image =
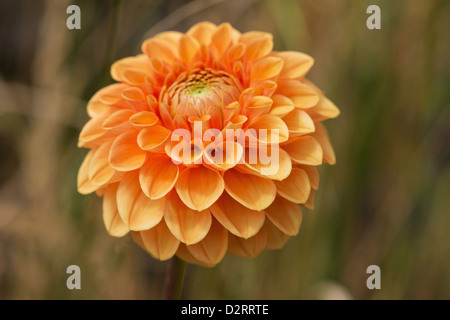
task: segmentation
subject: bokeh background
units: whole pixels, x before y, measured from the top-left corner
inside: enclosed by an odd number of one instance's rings
[[[76,192],[76,175],[86,151],[77,147],[77,135],[88,118],[85,107],[89,98],[102,87],[113,82],[108,69],[115,60],[138,53],[142,40],[162,31],[171,30],[185,31],[196,22],[207,20],[217,23],[227,21],[241,31],[260,30],[274,33],[275,50],[298,50],[312,55],[316,62],[309,76],[342,111],[340,117],[326,122],[337,154],[337,165],[320,167],[321,181],[314,211],[304,210],[303,225],[298,236],[290,239],[283,250],[264,252],[254,260],[228,256],[214,269],[188,265],[183,299],[315,299],[338,298],[369,299],[450,299],[450,2],[442,0],[415,1],[411,0],[235,0],[183,1],[179,0],[61,1],[1,0],[0,8],[0,299],[159,299],[168,262],[155,261],[132,242],[130,235],[120,239],[110,237],[103,226],[100,200],[96,195],[82,196]],[[66,286],[66,267],[73,264],[81,266],[82,290],[69,291]],[[366,9],[372,3],[381,7],[382,30],[368,30]],[[81,30],[68,30],[66,9],[71,3],[81,7]],[[366,268],[373,264],[381,267],[381,290],[368,290]]]

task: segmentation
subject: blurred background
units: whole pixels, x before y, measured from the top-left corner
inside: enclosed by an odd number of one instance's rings
[[[336,150],[338,164],[320,166],[321,182],[314,211],[304,210],[303,224],[298,236],[290,239],[282,250],[264,252],[254,260],[228,256],[214,269],[188,265],[183,299],[450,299],[450,89],[450,1],[376,0],[231,0],[187,1],[175,0],[61,1],[1,0],[0,8],[0,299],[159,299],[168,262],[157,262],[135,245],[130,236],[119,239],[109,237],[103,225],[100,200],[96,195],[82,196],[76,190],[77,171],[87,150],[77,148],[77,136],[88,117],[85,109],[88,99],[99,89],[113,82],[108,69],[116,59],[137,54],[144,39],[166,30],[186,31],[196,22],[208,20],[218,24],[227,21],[240,31],[260,30],[274,33],[275,50],[298,50],[314,56],[316,63],[308,75],[342,111],[339,118],[325,122]],[[373,3],[381,7],[382,30],[368,30],[366,8]],[[81,266],[82,290],[68,290],[66,268],[73,264]],[[81,7],[81,30],[68,30],[66,9],[71,3]],[[366,269],[370,264],[381,267],[381,290],[368,290]]]

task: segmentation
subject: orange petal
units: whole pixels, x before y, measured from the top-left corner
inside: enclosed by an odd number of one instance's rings
[[[219,58],[225,51],[228,47],[231,41],[231,36],[232,28],[230,24],[228,23],[221,23],[223,24],[219,25],[212,36],[211,41],[212,46],[217,50],[217,57]]]
[[[119,213],[123,221],[128,227],[131,230],[137,231],[146,230],[155,226],[160,222],[164,214],[166,198],[155,200],[149,199],[142,191],[139,182],[137,173],[134,172],[127,175],[120,183],[117,192],[117,205]]]
[[[87,108],[88,113],[91,118],[93,118],[110,109],[114,105],[118,104],[122,99],[122,92],[129,86],[121,83],[116,83],[105,87],[101,89],[89,100]]]
[[[141,128],[153,126],[159,122],[159,120],[155,113],[147,111],[142,111],[133,115],[129,118],[129,123],[135,127],[137,128]]]
[[[86,146],[86,144],[102,137],[107,131],[102,127],[103,122],[108,118],[115,109],[110,109],[110,110],[94,117],[87,122],[82,129],[80,133],[78,146],[81,147]]]
[[[321,146],[317,140],[310,136],[303,136],[298,138],[293,142],[283,146],[283,148],[289,155],[294,163],[302,164],[307,165],[318,165],[322,164],[323,152]]]
[[[266,32],[256,31],[250,31],[242,34],[239,40],[241,42],[247,44],[251,43],[254,39],[263,38],[269,39],[272,40],[273,38],[272,34]]]
[[[158,125],[153,125],[155,126],[147,127],[140,131],[137,137],[137,142],[139,146],[142,150],[145,150],[153,152],[164,152],[164,148],[165,142],[169,139],[171,132],[170,130],[162,126]]]
[[[218,170],[225,171],[230,169],[235,166],[240,162],[243,155],[244,149],[241,144],[231,141],[225,141],[218,144],[212,143],[208,145],[203,154],[206,163],[211,166]]]
[[[319,182],[320,178],[318,168],[315,166],[308,166],[302,165],[298,167],[302,169],[308,174],[308,176],[311,186],[312,189],[317,190],[319,186]]]
[[[187,247],[184,243],[180,243],[180,245],[177,251],[176,255],[181,259],[189,263],[199,265],[205,267],[213,267],[216,265],[209,265],[202,262],[196,259],[190,252],[187,248]]]
[[[312,135],[319,143],[323,151],[323,162],[327,163],[332,165],[336,163],[336,159],[334,150],[331,144],[330,139],[328,133],[326,129],[321,123],[317,123],[316,128],[316,130]]]
[[[209,22],[200,22],[195,25],[188,30],[186,34],[190,35],[191,36],[197,40],[200,44],[209,45],[211,41],[211,38],[217,27],[217,26]]]
[[[265,230],[267,238],[266,247],[266,249],[279,249],[283,247],[290,237],[290,236],[284,233],[279,229],[268,219],[267,218],[263,227]]]
[[[116,128],[125,124],[128,125],[128,121],[129,119],[134,113],[132,110],[128,109],[122,109],[117,111],[112,114],[104,121],[102,125],[103,129],[108,130],[110,130]]]
[[[145,84],[145,76],[150,76],[151,72],[150,66],[148,58],[145,55],[141,54],[134,57],[129,57],[116,61],[111,67],[111,75],[113,79],[119,82],[125,82],[131,84]]]
[[[264,249],[266,245],[267,237],[265,230],[261,229],[256,235],[250,238],[246,239],[240,238],[230,234],[229,237],[228,252],[231,254],[243,257],[250,258],[254,258],[258,256]]]
[[[284,233],[292,236],[297,235],[301,225],[302,219],[302,214],[300,206],[281,197],[277,197],[277,198],[270,207],[266,209],[266,215],[269,220],[278,228]]]
[[[142,189],[146,196],[153,200],[158,199],[166,195],[174,186],[177,180],[179,172],[178,166],[173,163],[170,159],[164,156],[153,156],[148,160],[140,170],[139,179]]]
[[[106,228],[108,232],[111,236],[117,237],[121,237],[128,233],[129,229],[123,222],[119,214],[117,207],[116,195],[117,193],[118,184],[113,184],[106,187],[103,197],[103,220]]]
[[[256,80],[267,79],[272,78],[278,76],[283,66],[283,59],[274,57],[266,57],[256,61],[253,65],[251,69],[251,78],[254,82]]]
[[[276,187],[273,181],[268,179],[248,174],[244,174],[232,169],[224,173],[225,189],[233,198],[245,206],[253,210],[257,210],[258,211],[263,210],[269,206],[274,201],[276,194]]]
[[[287,141],[289,137],[289,130],[285,123],[278,117],[270,114],[266,114],[261,116],[252,123],[248,125],[246,129],[254,129],[247,131],[252,133],[255,129],[257,139],[259,143],[281,143]],[[278,140],[275,138],[278,134]]]
[[[208,265],[214,265],[218,263],[222,260],[226,253],[228,246],[228,232],[217,220],[213,219],[210,230],[204,239],[197,243],[192,245],[187,246],[187,248],[194,258]]]
[[[286,124],[289,130],[289,136],[291,137],[304,135],[315,131],[315,126],[313,121],[309,115],[304,111],[296,109],[283,117],[283,120]]]
[[[187,206],[193,210],[201,211],[210,207],[220,196],[223,192],[224,188],[224,184],[222,176],[216,171],[207,168],[203,166],[197,167],[190,167],[181,172],[175,187],[180,198]]]
[[[112,142],[110,142],[101,145],[94,153],[89,167],[89,179],[92,184],[97,186],[101,186],[107,183],[114,176],[115,170],[111,167],[108,159],[111,146]]]
[[[128,106],[133,110],[138,112],[139,111],[144,111],[149,108],[148,107],[147,99],[143,91],[137,87],[129,87],[123,91],[122,95]]]
[[[273,96],[272,97],[273,103],[271,109],[269,113],[277,116],[282,117],[290,112],[295,109],[294,103],[288,98],[282,95],[277,94]]]
[[[162,39],[152,38],[145,41],[142,45],[142,51],[147,54],[148,58],[156,58],[161,60],[170,64],[174,61],[176,56],[170,45]]]
[[[224,193],[210,209],[211,212],[214,216],[228,231],[237,236],[245,238],[249,238],[255,235],[261,228],[265,219],[264,213],[251,210],[237,202],[226,193]]]
[[[95,185],[90,182],[88,173],[91,164],[91,160],[94,154],[95,154],[95,150],[91,150],[86,156],[82,163],[78,172],[77,179],[77,188],[79,193],[83,194],[87,194],[91,193],[97,189],[99,187]]]
[[[335,118],[340,114],[340,110],[327,98],[323,96],[320,96],[320,98],[317,104],[313,107],[309,109],[308,108],[308,112],[314,121],[322,121],[331,118]]]
[[[129,171],[140,168],[145,161],[147,152],[141,149],[136,142],[137,138],[137,132],[133,131],[129,131],[122,134],[115,139],[111,147],[109,157],[109,162],[113,168],[119,171]]]
[[[205,238],[210,228],[212,222],[212,218],[210,212],[206,210],[200,212],[192,210],[183,204],[176,192],[172,192],[167,195],[167,206],[164,218],[168,227],[174,236],[180,241],[189,245],[194,244]]]
[[[288,200],[298,204],[306,202],[309,196],[311,189],[311,187],[307,173],[303,169],[293,168],[289,177],[281,181],[275,181],[278,193],[283,197]]]
[[[238,171],[240,171],[244,173],[253,174],[274,180],[282,180],[286,179],[289,175],[291,171],[292,167],[292,162],[290,157],[287,152],[280,148],[278,148],[279,153],[278,158],[278,164],[270,163],[266,164],[262,164],[258,156],[256,163],[251,163],[247,157],[244,164],[240,164],[236,167]],[[267,174],[271,165],[278,165],[278,171],[274,174]],[[246,156],[249,153],[247,148]]]
[[[159,224],[149,230],[141,231],[140,234],[143,243],[145,247],[152,256],[161,261],[167,260],[173,257],[177,251],[180,243],[180,241],[172,235],[164,220],[162,220]]]
[[[200,46],[196,39],[188,35],[184,35],[180,38],[179,49],[179,54],[182,61],[187,65],[189,65],[191,61],[197,53],[200,47]]]
[[[308,55],[300,52],[288,51],[283,52],[278,52],[274,53],[275,56],[280,57],[284,60],[284,65],[282,70],[280,73],[280,78],[290,78],[292,79],[297,78],[304,77],[310,69],[314,63],[314,59]]]
[[[264,57],[269,54],[272,50],[273,46],[273,42],[271,38],[263,37],[262,37],[254,39],[247,44],[246,55],[247,60],[249,61],[257,59]]]
[[[296,107],[305,109],[310,108],[316,105],[319,101],[319,96],[317,92],[310,86],[305,82],[297,80],[289,79],[282,79],[278,81],[278,85],[276,93],[283,95],[291,99]]]
[[[317,190],[312,189],[309,197],[307,202],[303,204],[302,205],[307,208],[313,210],[314,208],[314,202],[316,191]]]

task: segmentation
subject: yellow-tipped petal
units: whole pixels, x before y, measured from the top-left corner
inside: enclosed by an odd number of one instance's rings
[[[301,211],[300,206],[281,197],[277,197],[277,198],[270,207],[266,209],[266,215],[269,220],[278,228],[284,233],[292,236],[297,235],[301,225],[302,219],[302,215]]]
[[[177,238],[176,239],[168,228],[165,221],[161,220],[159,224],[149,230],[141,231],[140,234],[143,243],[145,247],[152,256],[162,261],[167,260],[173,257],[177,251],[179,246],[180,242]]]
[[[185,205],[194,210],[201,211],[210,207],[220,196],[223,192],[224,188],[224,184],[222,176],[216,171],[207,168],[203,166],[197,167],[190,167],[181,172],[175,187],[180,198],[185,204]]]
[[[288,200],[298,204],[305,203],[308,199],[311,189],[310,181],[307,174],[303,169],[293,168],[289,177],[281,181],[275,181],[278,193],[283,197]]]
[[[181,201],[176,192],[172,192],[167,195],[167,206],[164,218],[168,227],[174,236],[180,241],[189,245],[194,244],[202,240],[207,234],[210,228],[212,221],[211,213],[207,210],[199,211],[201,212],[195,211],[189,208]]]
[[[234,170],[228,170],[224,175],[225,189],[232,197],[243,205],[250,209],[258,211],[263,210],[269,206],[274,201],[276,194],[276,186],[272,180],[249,174],[245,174]]]
[[[249,238],[255,235],[261,228],[265,219],[264,213],[255,211],[241,205],[226,193],[224,193],[210,209],[215,218],[230,232],[235,235],[244,238]]]
[[[165,198],[154,200],[149,199],[142,191],[139,182],[137,173],[133,172],[124,177],[120,183],[117,192],[117,205],[119,213],[123,221],[128,226],[129,230],[140,231],[149,229],[155,226],[160,222],[164,215],[166,200]]]
[[[128,233],[129,231],[128,227],[124,223],[121,218],[118,211],[116,197],[117,192],[118,184],[113,184],[106,187],[103,197],[103,219],[106,229],[111,236],[117,237],[121,237]]]

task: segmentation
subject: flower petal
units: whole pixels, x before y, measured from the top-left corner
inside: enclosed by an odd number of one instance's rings
[[[139,179],[142,190],[146,196],[153,200],[161,198],[171,191],[177,180],[179,172],[178,166],[173,163],[170,159],[164,156],[152,156],[144,165],[140,170]]]
[[[232,197],[243,205],[250,209],[260,211],[266,208],[274,201],[276,194],[276,187],[273,181],[269,179],[267,179],[253,175],[241,173],[235,170],[228,170],[224,175],[225,189]]]
[[[164,152],[164,146],[165,142],[169,139],[171,132],[170,130],[162,126],[158,125],[153,125],[155,126],[147,127],[140,131],[137,137],[137,142],[139,146],[142,150],[145,150],[153,152]]]
[[[188,35],[184,35],[180,38],[179,49],[179,55],[181,60],[187,65],[189,65],[191,61],[197,53],[200,47],[200,46],[196,39]]]
[[[212,221],[211,213],[207,210],[198,212],[189,208],[181,201],[176,192],[172,192],[167,195],[167,206],[164,218],[168,227],[174,236],[180,241],[189,245],[194,244],[205,238],[210,228]]]
[[[101,186],[107,183],[113,176],[116,171],[111,167],[108,159],[111,146],[113,142],[109,141],[111,142],[103,144],[94,152],[89,168],[89,179],[92,184],[97,186]]]
[[[263,227],[265,230],[267,236],[266,249],[279,249],[283,247],[290,237],[290,236],[284,233],[278,228],[268,219],[267,218]]]
[[[303,136],[298,138],[293,142],[283,146],[282,148],[288,153],[294,163],[302,164],[307,165],[318,165],[322,164],[323,152],[321,146],[317,140],[310,136]]]
[[[95,152],[94,148],[93,150],[89,151],[82,163],[78,172],[77,179],[77,188],[79,193],[84,194],[88,194],[93,192],[99,188],[95,185],[90,182],[89,177],[89,170],[91,163],[92,158],[95,153]]]
[[[192,245],[188,245],[187,248],[194,258],[208,265],[214,265],[218,263],[222,260],[226,253],[228,246],[228,231],[215,219],[213,219],[210,230],[204,239],[197,243]]]
[[[246,239],[240,238],[230,234],[229,237],[228,252],[231,254],[247,258],[254,258],[258,256],[264,249],[266,245],[267,237],[265,230],[261,229],[256,235],[250,238]]]
[[[266,215],[269,220],[278,228],[284,233],[292,236],[297,235],[301,225],[302,219],[302,213],[299,205],[296,204],[281,197],[277,197],[277,198],[270,207],[266,209]]]
[[[201,211],[210,207],[220,196],[223,192],[224,188],[224,182],[222,176],[216,171],[207,168],[203,166],[197,167],[190,167],[181,172],[175,187],[180,198],[187,206],[193,210]]]
[[[311,187],[307,173],[303,169],[293,168],[289,177],[281,181],[275,181],[276,186],[278,194],[288,200],[298,204],[305,203],[308,199],[311,189]]]
[[[155,113],[147,111],[142,111],[133,115],[129,118],[129,123],[135,127],[137,128],[141,128],[153,126],[159,122],[159,120]]]
[[[217,50],[217,58],[220,58],[221,56],[225,51],[228,47],[231,41],[231,37],[232,29],[231,25],[228,23],[221,23],[223,24],[219,25],[212,36],[211,41],[212,46]]]
[[[217,26],[212,23],[208,22],[200,22],[195,25],[188,30],[186,34],[190,35],[191,36],[197,40],[200,44],[209,45],[211,41],[211,38],[215,31],[217,27]]]
[[[290,78],[292,79],[297,78],[304,77],[310,69],[314,63],[314,59],[310,56],[306,54],[300,52],[288,51],[284,51],[282,52],[278,52],[274,53],[275,56],[280,57],[284,60],[283,70],[280,73],[280,78]]]
[[[257,59],[264,57],[270,53],[272,51],[273,47],[273,42],[271,38],[264,37],[260,37],[255,39],[254,39],[247,44],[246,53],[246,57],[248,61],[254,60]]]
[[[137,172],[134,172],[127,175],[120,183],[117,192],[117,204],[119,213],[123,221],[128,227],[130,230],[139,231],[150,229],[158,224],[163,217],[166,203],[165,198],[154,200],[149,199],[142,191],[139,182]]]
[[[330,139],[328,133],[326,129],[321,123],[317,123],[316,130],[312,135],[319,143],[323,151],[323,162],[333,165],[336,163],[336,158],[334,150],[332,145],[331,144]]]
[[[286,124],[289,130],[289,136],[291,137],[304,135],[315,131],[315,126],[313,121],[309,115],[304,111],[298,109],[297,108],[283,117],[283,120]]]
[[[312,189],[317,190],[319,186],[319,182],[320,178],[318,169],[316,166],[312,166],[300,165],[298,167],[304,170],[308,175],[308,176],[311,186]]]
[[[316,104],[311,108],[307,111],[310,115],[313,120],[316,121],[322,121],[331,118],[335,118],[340,114],[340,110],[336,107],[336,105],[327,98],[323,96],[320,96],[320,98],[317,104]]]
[[[122,134],[117,137],[112,144],[110,151],[109,158],[110,163],[113,168],[119,171],[129,171],[140,168],[144,163],[146,158],[147,152],[143,150],[138,146],[137,141],[137,132],[133,131],[129,131]]]
[[[209,265],[202,262],[195,258],[190,252],[187,248],[187,245],[183,244],[185,243],[180,243],[180,245],[177,251],[176,255],[181,259],[189,263],[198,265],[206,267],[213,267],[216,265]]]
[[[145,247],[152,256],[161,261],[167,260],[173,257],[177,251],[179,246],[180,242],[177,238],[175,238],[167,226],[165,221],[161,220],[158,225],[148,230],[143,231],[139,232],[143,243]]]
[[[255,235],[261,228],[265,219],[264,213],[255,211],[241,205],[226,193],[222,193],[224,194],[211,206],[210,211],[214,216],[228,231],[237,236],[244,238],[249,238]]]
[[[278,76],[283,66],[283,59],[274,57],[266,57],[256,61],[253,65],[251,69],[251,77],[252,81],[272,78]]]
[[[117,193],[118,184],[114,184],[106,187],[103,197],[103,220],[106,228],[108,232],[111,236],[117,237],[121,237],[129,232],[127,225],[125,225],[120,216],[117,207],[116,195]]]

